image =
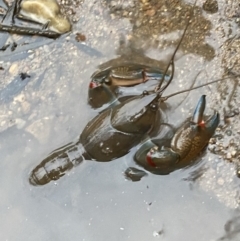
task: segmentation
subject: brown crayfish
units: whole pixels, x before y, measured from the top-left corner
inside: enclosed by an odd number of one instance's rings
[[[172,81],[173,76],[171,76],[167,83],[162,88],[162,85],[169,67],[173,64],[175,54],[179,47],[189,24],[189,19],[181,39],[164,73],[158,70],[142,66],[129,66],[127,74],[124,76],[119,74],[116,69],[110,68],[94,74],[90,85],[97,85],[91,87],[103,86],[104,90],[110,97],[110,101],[114,101],[118,98],[112,94],[110,88],[104,86],[107,82],[116,83],[111,86],[117,86],[123,83],[129,86],[137,84],[153,78],[161,78],[159,85],[154,91],[149,92],[145,91],[140,95],[134,96],[123,101],[104,110],[89,122],[83,130],[77,142],[69,144],[54,151],[36,167],[32,170],[29,180],[32,185],[43,185],[53,180],[57,180],[69,170],[80,163],[84,160],[93,160],[101,162],[108,162],[123,156],[158,129],[163,121],[161,117],[160,106],[169,97],[161,97],[164,91]],[[193,117],[177,130],[172,140],[170,145],[152,140],[147,141],[137,152],[135,156],[135,161],[146,169],[154,173],[161,174],[165,174],[190,164],[195,157],[204,149],[219,123],[219,115],[217,112],[206,121],[203,115],[205,104],[205,96],[202,96],[197,106]]]

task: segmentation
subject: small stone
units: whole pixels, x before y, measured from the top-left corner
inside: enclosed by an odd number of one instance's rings
[[[212,14],[217,12],[218,10],[218,2],[215,0],[206,0],[204,4],[203,5],[203,9],[207,12]]]
[[[216,144],[216,139],[215,138],[211,138],[209,141],[209,144]]]
[[[231,136],[232,135],[232,131],[231,130],[227,130],[226,133],[226,135]]]
[[[235,150],[231,152],[231,156],[234,157],[236,156],[237,152],[236,150]]]
[[[9,73],[12,75],[17,75],[18,71],[18,64],[17,63],[13,63],[10,67],[9,69]]]
[[[30,103],[26,101],[25,100],[22,104],[22,110],[24,114],[26,114],[30,111],[30,107],[31,107]]]
[[[152,9],[147,10],[146,13],[147,15],[151,17],[155,15],[156,11],[156,10],[152,8]]]
[[[14,101],[17,101],[21,103],[25,101],[25,97],[24,94],[19,94],[18,96],[14,97]]]
[[[75,39],[77,39],[75,40],[79,42],[82,41],[86,41],[86,36],[85,35],[81,33],[77,33]]]
[[[224,183],[224,179],[222,178],[218,178],[217,183],[222,186]]]
[[[230,160],[232,157],[231,153],[228,152],[226,155],[226,159]]]
[[[214,145],[208,145],[208,150],[212,152],[214,151],[215,147]]]
[[[124,173],[125,177],[129,180],[134,181],[132,182],[140,181],[142,177],[146,176],[147,174],[147,173],[143,171],[133,167],[129,167]]]

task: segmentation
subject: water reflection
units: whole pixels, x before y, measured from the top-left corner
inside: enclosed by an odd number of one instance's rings
[[[174,46],[177,44],[177,40],[173,33],[177,30],[183,30],[186,24],[186,16],[188,16],[192,7],[191,5],[182,1],[170,0],[172,1],[165,1],[161,0],[157,1],[115,1],[110,0],[106,1],[103,1],[103,5],[108,6],[111,14],[119,17],[128,19],[132,24],[132,32],[128,37],[134,46],[138,46],[142,48],[148,49],[149,45],[156,48],[167,46],[173,44]],[[204,56],[207,60],[211,60],[215,54],[214,48],[204,41],[205,36],[209,35],[212,24],[203,16],[201,7],[196,6],[194,9],[194,17],[193,19],[187,35],[181,47],[185,53],[192,53]]]
[[[240,220],[239,211],[235,211],[237,212],[233,215],[236,217],[234,217],[228,221],[227,222],[224,227],[226,234],[219,239],[217,240],[220,241],[235,241],[239,240],[240,236]]]

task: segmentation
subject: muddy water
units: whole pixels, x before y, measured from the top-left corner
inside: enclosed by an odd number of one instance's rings
[[[215,108],[221,113],[221,125],[217,132],[217,136],[197,165],[187,169],[177,171],[167,176],[159,176],[150,174],[139,182],[134,183],[125,179],[123,173],[127,167],[135,165],[132,159],[134,150],[126,156],[108,163],[85,162],[58,181],[42,187],[32,187],[28,181],[29,173],[45,157],[55,149],[77,139],[83,129],[90,119],[98,114],[87,105],[87,90],[91,75],[100,64],[115,58],[125,58],[142,63],[150,63],[152,58],[160,61],[151,61],[154,66],[168,60],[182,32],[190,6],[186,2],[172,1],[122,1],[85,1],[79,6],[77,1],[71,2],[78,5],[74,19],[79,21],[73,25],[73,33],[56,41],[40,38],[21,37],[16,35],[9,36],[1,33],[9,42],[15,41],[19,44],[15,51],[0,52],[1,79],[0,88],[0,151],[0,188],[1,192],[0,205],[0,240],[16,241],[27,240],[82,240],[86,241],[117,240],[165,240],[169,241],[190,240],[202,241],[211,240],[239,240],[239,181],[236,177],[235,165],[238,161],[239,125],[239,82],[230,80],[171,98],[167,103],[166,119],[169,123],[177,125],[191,114],[201,94],[207,94],[207,111],[210,115]],[[176,57],[176,70],[173,82],[166,92],[167,94],[221,77],[224,73],[239,74],[237,55],[238,40],[229,41],[238,33],[236,6],[228,1],[218,1],[218,12],[213,15],[202,10],[203,1],[198,1],[193,20],[183,44]],[[74,36],[78,31],[87,37],[85,42],[76,42]],[[30,77],[23,79],[19,78],[19,73],[27,73]],[[31,43],[24,46],[24,42]]]

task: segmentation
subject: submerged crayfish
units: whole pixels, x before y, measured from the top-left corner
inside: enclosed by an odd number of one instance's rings
[[[173,74],[163,87],[163,82],[170,66],[174,61],[174,57],[188,28],[190,19],[188,19],[187,25],[167,67],[162,76],[159,84],[155,90],[149,92],[145,91],[140,95],[129,98],[124,100],[120,103],[104,110],[89,122],[83,130],[77,142],[69,144],[54,151],[36,167],[31,172],[29,180],[32,185],[43,185],[53,180],[57,180],[69,170],[80,163],[84,160],[93,160],[101,162],[108,162],[125,155],[134,147],[153,133],[163,122],[159,109],[162,103],[172,96],[162,97],[164,91],[172,81]],[[169,172],[187,165],[199,154],[207,144],[214,132],[219,122],[219,114],[214,115],[208,122],[206,126],[203,125],[203,115],[205,104],[205,98],[203,95],[197,107],[196,112],[190,122],[179,128],[174,137],[170,148],[165,147],[161,148],[154,145],[140,147],[139,151],[136,154],[136,161],[148,170],[159,173]],[[112,69],[103,74],[103,79],[118,80],[123,80],[122,75],[116,79],[115,73]],[[136,72],[132,77],[136,80],[139,76],[141,81],[144,79],[142,73]],[[95,74],[94,79],[101,79],[102,74]],[[162,74],[157,72],[154,76],[159,76]],[[131,80],[128,75],[127,80]],[[203,87],[203,85],[194,88]],[[144,73],[152,73],[150,71]]]

